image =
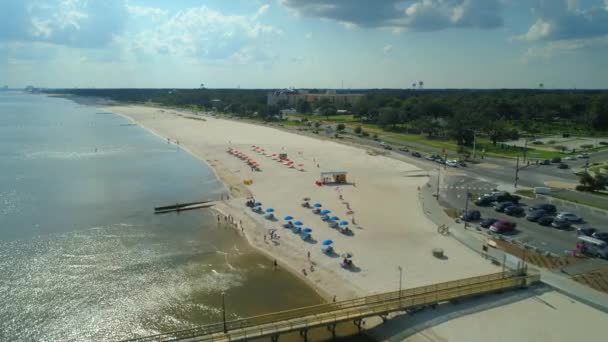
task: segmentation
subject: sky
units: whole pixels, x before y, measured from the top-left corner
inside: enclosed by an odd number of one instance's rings
[[[541,83],[547,88],[608,88],[608,0],[78,0],[0,0],[0,86],[21,87],[29,85],[53,88],[162,88],[280,88],[411,88],[414,82],[424,81],[424,88],[538,88]]]

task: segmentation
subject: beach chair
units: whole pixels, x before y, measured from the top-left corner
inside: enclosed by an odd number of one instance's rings
[[[315,214],[320,214],[321,210],[320,208],[315,208],[311,211]]]
[[[336,221],[330,221],[329,224],[330,227],[333,228],[338,228],[339,226],[338,222]]]
[[[334,250],[332,246],[330,245],[328,246],[323,246],[321,249],[323,253],[328,254],[328,255],[333,254]]]
[[[269,220],[273,220],[274,219],[274,215],[272,213],[268,213],[270,214],[265,215],[265,218]]]
[[[323,215],[322,217],[321,215],[321,220],[323,221],[327,221],[329,220],[329,216],[327,215]]]
[[[307,241],[305,240],[310,240],[311,238],[311,234],[307,233],[301,235],[302,240]]]

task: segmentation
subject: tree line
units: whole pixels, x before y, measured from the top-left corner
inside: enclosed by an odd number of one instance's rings
[[[460,145],[471,145],[475,133],[485,135],[494,143],[503,140],[517,138],[522,132],[531,135],[546,133],[579,134],[598,134],[608,132],[608,91],[590,90],[469,90],[360,89],[350,91],[366,95],[356,104],[338,107],[325,100],[314,103],[299,101],[294,108],[301,114],[335,115],[338,109],[348,110],[363,122],[379,125],[387,130],[426,134],[431,137],[447,137],[455,139]],[[281,109],[289,108],[286,100],[272,106],[267,105],[267,94],[270,90],[262,89],[64,89],[51,91],[83,96],[96,96],[123,102],[150,102],[167,106],[190,107],[203,110],[212,109],[244,117],[255,117],[267,120],[275,120]]]

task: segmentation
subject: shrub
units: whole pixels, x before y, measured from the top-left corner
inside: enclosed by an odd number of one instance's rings
[[[591,191],[591,189],[587,186],[582,185],[578,185],[574,188],[578,191]]]
[[[345,129],[345,125],[342,123],[341,123],[337,125],[336,129],[339,131],[343,131]]]
[[[561,145],[555,145],[557,146],[553,146],[553,148],[559,151],[563,151],[562,152],[568,149],[566,148],[568,147]]]
[[[594,146],[591,144],[584,144],[580,146],[581,148],[586,149],[592,148]]]
[[[373,137],[374,140],[378,140],[378,135],[376,134],[374,134]]]
[[[608,145],[608,142],[604,141],[599,142],[600,145],[605,145],[603,146]]]
[[[535,145],[542,145],[545,143],[541,141],[533,141],[532,144]]]
[[[363,131],[362,129],[361,134],[362,136],[367,137],[370,135],[367,131]]]
[[[354,132],[354,133],[358,134],[362,134],[363,131],[361,126],[359,125],[355,127]]]
[[[568,133],[563,133],[562,136],[564,138],[569,138],[570,136],[570,134]]]
[[[556,142],[556,140],[550,140],[546,143],[551,144],[555,144]]]

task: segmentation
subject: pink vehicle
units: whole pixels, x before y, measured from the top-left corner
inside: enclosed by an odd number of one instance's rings
[[[513,222],[505,220],[500,220],[491,225],[489,230],[496,233],[504,233],[511,232],[515,230],[516,224]]]

